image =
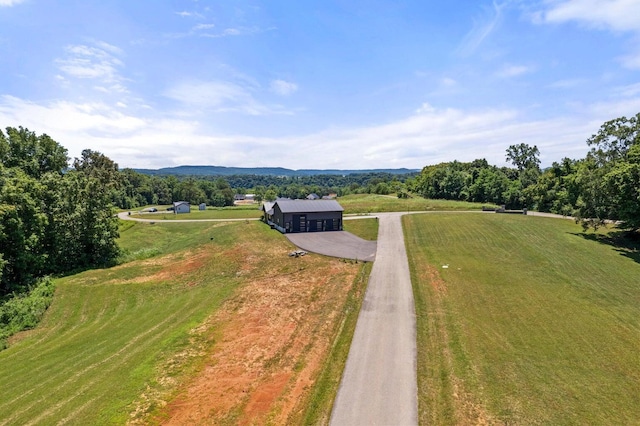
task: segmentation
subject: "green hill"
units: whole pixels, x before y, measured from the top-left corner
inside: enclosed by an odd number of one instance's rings
[[[405,168],[395,169],[377,169],[355,170],[323,169],[307,169],[295,170],[279,167],[268,167],[248,168],[240,167],[204,166],[182,165],[184,166],[171,167],[156,169],[134,169],[136,172],[153,175],[177,175],[200,176],[216,176],[249,175],[286,176],[290,177],[297,176],[330,175],[341,175],[373,173],[406,174],[420,171]]]

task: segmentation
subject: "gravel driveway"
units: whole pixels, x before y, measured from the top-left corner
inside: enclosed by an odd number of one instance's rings
[[[377,247],[376,241],[369,241],[365,240],[345,231],[331,231],[329,232],[314,232],[285,234],[288,239],[296,246],[306,251],[334,257],[372,262],[375,258]]]

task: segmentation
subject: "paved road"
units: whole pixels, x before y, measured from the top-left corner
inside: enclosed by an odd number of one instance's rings
[[[401,222],[401,216],[406,213],[379,213],[379,228],[377,253],[340,386],[334,405],[330,425],[417,425],[416,329],[414,303]]]
[[[372,262],[375,260],[377,242],[365,240],[350,233],[345,231],[332,231],[330,232],[318,232],[290,233],[285,235],[293,244],[302,249],[311,252],[339,258],[350,259]]]

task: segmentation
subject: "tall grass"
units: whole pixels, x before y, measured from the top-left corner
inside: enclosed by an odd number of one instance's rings
[[[419,420],[423,424],[462,424],[485,423],[521,424],[637,424],[640,418],[640,268],[637,253],[632,250],[600,243],[597,238],[584,237],[579,226],[569,221],[537,217],[498,215],[448,215],[431,214],[404,217],[406,239],[414,287],[418,325]]]

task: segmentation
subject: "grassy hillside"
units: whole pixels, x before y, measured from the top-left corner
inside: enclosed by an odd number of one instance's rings
[[[405,217],[405,235],[414,284],[418,322],[419,411],[421,424],[637,424],[640,418],[640,267],[637,252],[601,243],[599,238],[582,235],[579,227],[570,221],[537,217],[486,214],[460,215],[429,214]]]
[[[58,280],[55,298],[42,323],[35,329],[14,338],[11,346],[0,353],[0,425],[45,424],[123,424],[132,419],[148,419],[147,413],[161,414],[160,404],[170,401],[175,392],[188,392],[188,378],[198,376],[209,356],[251,367],[252,385],[243,385],[236,395],[227,391],[229,400],[236,397],[229,419],[258,419],[271,414],[272,405],[261,405],[257,412],[251,400],[261,392],[275,372],[287,372],[287,386],[274,394],[272,402],[285,417],[294,408],[300,413],[329,348],[344,318],[341,309],[347,298],[353,299],[352,284],[362,267],[315,255],[293,260],[286,255],[293,248],[282,236],[260,222],[190,223],[177,226],[122,223],[121,242],[128,263],[109,269],[88,271]],[[268,345],[258,337],[242,340],[242,326],[256,327],[243,318],[259,321],[262,337],[273,340],[270,329],[284,333]],[[319,276],[309,280],[309,271],[318,271]],[[252,342],[251,348],[240,349],[245,342]],[[225,340],[219,351],[217,345],[219,339]],[[295,398],[288,393],[296,389]]]

